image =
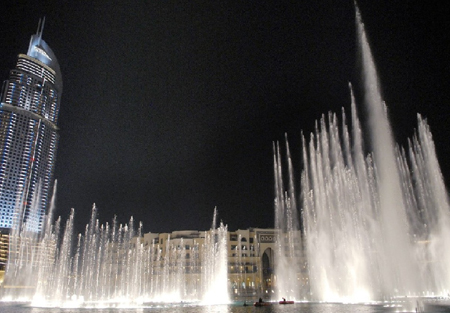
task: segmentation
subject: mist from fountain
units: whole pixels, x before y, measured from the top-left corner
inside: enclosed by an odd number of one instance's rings
[[[97,210],[94,204],[90,222],[86,227],[84,235],[74,236],[74,213],[73,209],[63,231],[60,226],[60,219],[53,225],[47,222],[46,230],[40,235],[26,231],[26,226],[22,231],[11,234],[10,257],[1,294],[4,301],[30,301],[32,306],[71,307],[134,307],[149,302],[167,302],[171,303],[194,302],[213,304],[228,302],[227,273],[227,227],[222,224],[216,229],[217,210],[214,211],[213,228],[194,240],[195,244],[185,246],[183,238],[175,240],[168,238],[164,244],[154,243],[145,246],[142,240],[142,224],[135,230],[133,217],[127,225],[118,225],[115,218],[111,224],[100,225],[97,219]],[[72,247],[73,241],[76,246]]]
[[[357,8],[357,24],[363,68],[364,99],[368,114],[372,153],[364,153],[362,127],[357,115],[356,103],[351,86],[351,132],[343,109],[341,123],[336,114],[329,113],[328,117],[322,116],[308,142],[303,138],[302,151],[304,166],[301,176],[301,206],[304,242],[308,261],[309,285],[306,289],[310,300],[338,302],[362,302],[372,300],[383,300],[407,296],[448,296],[450,280],[450,253],[447,248],[450,231],[450,203],[438,162],[432,137],[427,121],[418,115],[418,127],[406,150],[398,146],[394,142],[385,104],[382,100],[377,76],[373,59],[360,15]],[[286,189],[282,183],[280,154],[278,147],[274,155],[276,172],[276,216],[289,215],[295,196],[290,183]],[[276,227],[289,231],[291,222],[287,220],[280,222],[276,217]],[[292,180],[293,172],[287,145],[288,178]],[[276,260],[281,266],[286,266],[284,253],[280,252]],[[291,276],[298,270],[298,266],[290,266]],[[280,272],[283,277],[289,274]]]
[[[212,229],[212,231],[206,234],[205,240],[205,244],[210,249],[204,249],[205,254],[203,258],[206,262],[203,273],[202,286],[204,290],[203,293],[202,303],[207,304],[223,304],[229,302],[228,285],[228,266],[227,243],[227,228],[221,221],[218,228],[216,228],[217,222],[217,210],[215,208]]]

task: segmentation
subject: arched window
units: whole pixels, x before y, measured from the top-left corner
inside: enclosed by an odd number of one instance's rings
[[[269,273],[272,271],[273,263],[273,251],[271,248],[267,248],[264,252],[262,256],[262,268],[264,272]]]

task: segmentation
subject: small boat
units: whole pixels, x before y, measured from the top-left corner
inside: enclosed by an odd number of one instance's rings
[[[268,306],[272,304],[268,302],[255,302],[254,305],[256,307]]]
[[[281,300],[280,302],[279,300],[279,304],[294,304],[294,301],[285,300]]]

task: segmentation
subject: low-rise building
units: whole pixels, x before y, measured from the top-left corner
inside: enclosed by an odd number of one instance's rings
[[[227,231],[227,247],[226,252],[229,288],[231,298],[250,298],[263,295],[272,296],[276,282],[275,268],[277,245],[279,232],[275,229],[250,228],[242,230]],[[181,259],[185,260],[182,266],[185,274],[200,274],[202,265],[206,262],[205,255],[202,251],[206,236],[211,231],[201,231],[188,230],[184,231],[175,231],[171,233],[145,233],[139,242],[149,249],[153,246],[154,260],[159,259],[161,263],[167,260],[180,260],[174,254],[182,255]],[[303,253],[298,250],[296,264],[304,263]],[[299,267],[298,277],[302,277],[308,274]],[[302,247],[301,242],[295,247]],[[180,267],[179,263],[172,265]],[[162,264],[157,268],[164,268]],[[307,281],[307,277],[302,278]]]
[[[217,273],[216,269],[220,267],[228,282],[228,292],[232,299],[254,299],[262,296],[273,297],[277,281],[275,271],[278,254],[287,251],[278,245],[286,243],[286,233],[281,236],[277,229],[250,228],[228,232],[224,226],[223,230],[213,229],[206,231],[190,230],[176,231],[169,233],[148,233],[130,238],[106,243],[101,254],[94,258],[85,257],[93,260],[102,259],[102,264],[92,265],[98,269],[107,270],[115,281],[127,281],[135,276],[142,289],[162,293],[167,289],[179,289],[184,296],[199,294]],[[42,259],[45,261],[45,267],[52,268],[51,262],[57,260],[55,242],[51,241],[44,245],[36,242],[28,244],[28,251],[34,251],[31,260],[42,260],[31,265],[43,267]],[[0,272],[5,270],[11,237],[6,233],[0,233]],[[297,251],[303,243],[295,243],[294,252],[290,252],[290,264],[305,264],[302,251]],[[297,273],[292,273],[292,277],[307,281],[307,271],[298,266]],[[75,277],[84,273],[79,260],[78,265],[67,269]],[[20,262],[28,263],[31,257],[21,256]],[[21,239],[15,243],[20,247],[28,242]],[[46,257],[36,257],[36,252]],[[110,289],[117,284],[110,282]],[[17,252],[25,249],[16,248]],[[84,253],[90,253],[87,249]]]

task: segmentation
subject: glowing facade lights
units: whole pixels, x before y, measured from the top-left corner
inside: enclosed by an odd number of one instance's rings
[[[58,132],[57,121],[62,88],[62,80],[59,65],[53,52],[42,38],[43,22],[39,27],[37,33],[31,37],[29,48],[27,54],[19,54],[16,67],[10,71],[9,77],[4,83],[0,103],[0,228],[10,229],[20,227],[26,222],[27,228],[32,231],[38,231],[42,229],[42,218],[49,206],[58,141]]]

